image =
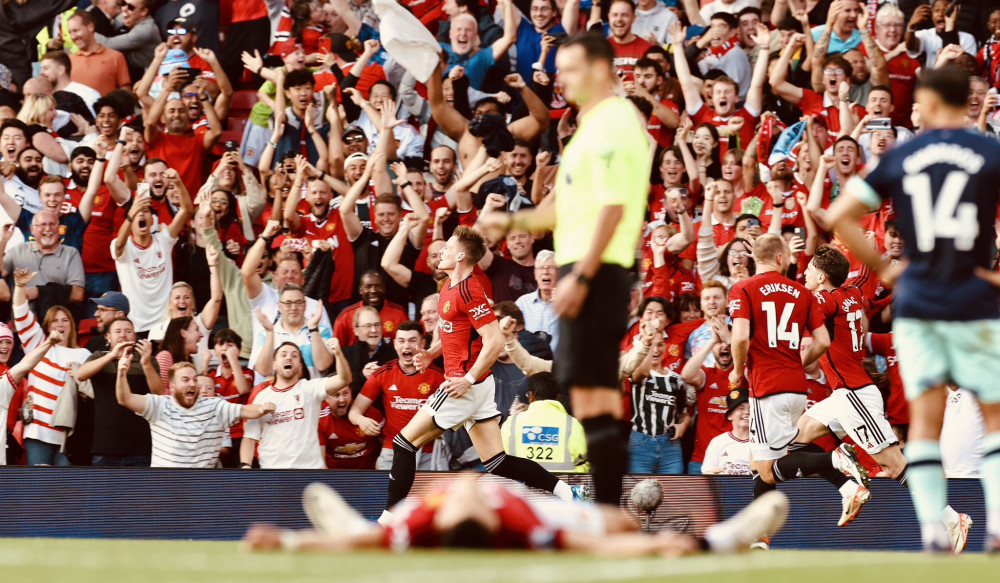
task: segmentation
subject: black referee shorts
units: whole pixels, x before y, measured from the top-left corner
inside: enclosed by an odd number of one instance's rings
[[[588,294],[577,317],[572,320],[561,318],[559,324],[559,342],[557,347],[554,371],[558,381],[565,390],[571,387],[596,387],[613,388],[618,386],[619,350],[620,341],[627,332],[628,314],[631,280],[629,273],[624,267],[612,264],[602,264],[590,283]],[[573,263],[559,268],[561,277],[572,277]]]

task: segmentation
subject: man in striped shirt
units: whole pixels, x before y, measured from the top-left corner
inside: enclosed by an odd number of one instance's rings
[[[174,363],[169,372],[169,383],[173,395],[137,395],[131,392],[127,377],[133,358],[133,351],[129,351],[119,360],[116,393],[119,404],[142,416],[149,422],[152,440],[152,452],[151,467],[214,467],[226,435],[226,430],[241,419],[255,419],[275,410],[274,403],[243,405],[212,398],[200,399],[196,381],[197,371],[191,362]]]

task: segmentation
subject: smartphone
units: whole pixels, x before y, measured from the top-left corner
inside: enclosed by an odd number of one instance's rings
[[[150,185],[144,182],[140,182],[137,186],[135,199],[140,199],[150,195]]]
[[[890,118],[874,118],[867,123],[866,124],[866,130],[873,130],[892,129],[892,123]]]
[[[184,67],[180,69],[185,73],[186,77],[185,85],[192,82],[201,74],[201,70],[194,68]]]
[[[954,11],[960,7],[960,0],[953,0],[945,10],[946,16],[951,16],[954,12]]]
[[[228,140],[224,142],[224,147],[226,152],[237,152],[239,149],[239,145],[236,141],[232,140]]]
[[[548,36],[554,37],[554,45],[557,47],[563,44],[568,38],[568,34],[564,32],[565,33],[552,33]]]
[[[806,238],[806,231],[804,227],[796,227],[793,232],[793,235],[800,238],[804,242]]]

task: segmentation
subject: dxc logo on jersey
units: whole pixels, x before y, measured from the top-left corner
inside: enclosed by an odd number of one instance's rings
[[[559,439],[559,430],[557,427],[537,426],[528,426],[522,428],[522,443],[557,443]]]
[[[472,308],[471,312],[472,318],[477,320],[484,317],[490,313],[490,307],[486,302],[480,305]]]

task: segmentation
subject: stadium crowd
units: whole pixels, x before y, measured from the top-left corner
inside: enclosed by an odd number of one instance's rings
[[[645,229],[636,249],[630,333],[620,341],[622,398],[630,414],[630,472],[749,474],[747,387],[730,388],[729,288],[754,274],[753,241],[766,232],[784,236],[794,253],[788,276],[815,291],[848,284],[859,288],[866,317],[852,333],[899,441],[905,441],[909,417],[893,348],[891,294],[832,233],[825,212],[850,177],[867,174],[884,153],[922,129],[912,92],[921,69],[958,66],[973,76],[967,127],[1000,139],[1000,1],[905,0],[401,0],[49,0],[3,0],[0,21],[0,321],[0,411],[6,419],[0,464],[54,465],[389,469],[396,435],[446,380],[440,364],[424,359],[441,321],[439,253],[458,226],[485,228],[490,215],[549,205],[562,150],[578,126],[574,106],[562,98],[554,56],[567,37],[587,30],[610,39],[620,86],[644,121],[653,158]],[[506,449],[556,472],[587,471],[586,442],[552,370],[559,328],[552,300],[559,277],[550,233],[513,230],[489,245],[475,272],[501,322],[505,350],[492,368]],[[974,476],[981,421],[968,393],[955,386],[943,437],[948,475]],[[481,466],[466,432],[452,430],[418,453],[421,470],[456,470]],[[872,245],[895,261],[903,251],[891,204],[885,204],[861,223]],[[822,359],[810,368],[810,403],[822,401],[838,384],[836,367]]]

